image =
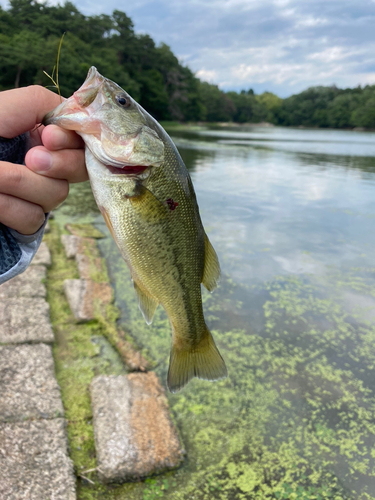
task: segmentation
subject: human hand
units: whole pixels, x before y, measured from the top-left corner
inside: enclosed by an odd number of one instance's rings
[[[0,92],[0,137],[12,138],[30,130],[31,149],[27,152],[25,160],[26,166],[0,161],[0,222],[9,227],[23,234],[33,234],[40,228],[45,219],[45,213],[50,211],[63,202],[69,193],[69,183],[88,180],[84,159],[83,141],[75,132],[64,130],[54,125],[44,126],[34,129],[42,120],[44,115],[60,104],[60,97],[52,92],[40,86],[31,86],[23,88]]]

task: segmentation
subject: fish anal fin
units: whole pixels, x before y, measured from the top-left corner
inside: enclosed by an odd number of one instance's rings
[[[212,245],[209,240],[208,236],[205,233],[205,258],[204,271],[203,275],[202,282],[206,289],[210,291],[214,290],[217,286],[220,276],[220,266],[217,255]]]
[[[227,371],[225,363],[216,346],[211,333],[206,326],[205,334],[200,342],[192,348],[186,346],[180,346],[176,341],[172,347],[168,375],[168,388],[173,393],[182,389],[193,377],[197,377],[201,379],[212,381],[218,380],[227,376]]]
[[[156,309],[159,303],[153,299],[144,289],[140,287],[136,281],[133,282],[138,299],[138,304],[141,311],[145,320],[148,325],[152,323],[153,317]]]

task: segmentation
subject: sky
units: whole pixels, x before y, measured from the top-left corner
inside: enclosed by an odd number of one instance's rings
[[[111,14],[114,9],[122,10],[133,19],[136,32],[149,34],[158,43],[163,42],[169,45],[178,58],[192,69],[200,79],[217,84],[224,90],[239,90],[252,88],[257,94],[270,90],[283,98],[315,85],[335,85],[342,88],[375,83],[375,0],[132,0],[108,0],[104,3],[99,0],[71,0],[86,15],[106,13]],[[6,0],[0,0],[1,4],[6,7]]]

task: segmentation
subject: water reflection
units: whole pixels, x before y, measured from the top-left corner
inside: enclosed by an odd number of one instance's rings
[[[221,255],[225,272],[244,283],[251,282],[255,279],[264,281],[276,274],[285,273],[323,272],[324,265],[371,265],[372,255],[364,252],[361,241],[363,232],[367,232],[366,245],[375,245],[374,232],[368,230],[369,221],[375,214],[374,198],[375,143],[370,143],[375,134],[329,131],[281,130],[265,129],[261,133],[266,136],[288,136],[291,144],[295,133],[299,139],[298,143],[319,145],[322,136],[330,146],[331,154],[282,151],[275,146],[269,149],[241,149],[220,146],[214,149],[210,143],[210,151],[200,149],[197,155],[192,153],[197,146],[197,137],[212,138],[236,135],[245,138],[251,133],[218,130],[208,131],[191,131],[193,140],[186,146],[190,132],[171,132],[183,157],[192,173],[204,222]],[[374,157],[361,156],[364,143],[374,152]],[[357,156],[343,156],[343,147],[356,152]],[[348,146],[348,137],[355,140]],[[251,132],[255,137],[262,134]],[[304,135],[306,140],[300,140]]]
[[[328,499],[375,500],[375,430],[374,421],[375,403],[375,267],[373,253],[375,242],[375,133],[252,128],[239,130],[200,127],[192,129],[174,129],[170,131],[192,175],[204,224],[221,261],[223,276],[219,289],[213,294],[204,293],[205,317],[229,366],[229,379],[213,384],[195,380],[181,393],[170,397],[170,403],[188,453],[189,460],[174,476],[178,486],[173,490],[164,491],[164,498],[211,500],[281,498],[297,500]],[[164,312],[159,307],[152,327],[146,326],[137,306],[128,271],[111,238],[100,240],[101,250],[106,257],[118,304],[122,311],[121,324],[154,360],[158,374],[165,381],[170,347],[170,329]],[[77,195],[72,206],[85,206],[79,200]],[[102,220],[97,218],[98,225],[105,231]]]
[[[253,349],[260,338],[263,375],[255,379],[279,391],[268,405],[278,417],[266,419],[269,426],[263,437],[263,450],[279,449],[274,459],[279,460],[287,441],[296,454],[293,467],[302,468],[305,459],[319,479],[321,498],[375,498],[375,484],[372,474],[375,428],[369,427],[374,406],[374,355],[370,344],[374,341],[375,297],[375,275],[373,267],[375,200],[375,134],[348,132],[253,128],[247,131],[217,130],[193,131],[191,145],[186,147],[187,132],[174,136],[183,157],[189,162],[186,152],[200,143],[211,148],[216,140],[214,166],[211,155],[207,166],[190,164],[203,219],[221,260],[224,273],[240,285],[229,302],[223,296],[216,298],[222,306],[211,326],[223,332],[222,344],[229,345],[224,332],[244,331],[237,348],[237,363],[245,363],[250,370],[259,365],[247,350],[247,359],[243,359],[249,339]],[[316,498],[317,493],[308,479],[309,475],[285,469],[290,480],[271,488],[273,498],[295,494],[297,498]],[[266,491],[267,480],[259,481],[252,491]],[[254,404],[254,394],[248,393],[248,405]],[[272,435],[274,446],[265,445]],[[288,407],[290,411],[280,411],[280,405]],[[237,399],[246,402],[236,389]],[[265,352],[272,352],[268,361]],[[238,382],[238,374],[232,376]]]

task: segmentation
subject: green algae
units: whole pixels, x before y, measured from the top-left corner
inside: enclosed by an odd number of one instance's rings
[[[104,235],[96,228],[91,224],[85,223],[84,224],[80,223],[70,223],[69,225],[69,229],[71,233],[76,235],[77,236],[86,238],[90,238],[99,239],[104,237]]]
[[[374,325],[361,319],[359,308],[349,309],[345,300],[347,290],[373,295],[374,283],[352,271],[348,274],[333,269],[329,277],[324,279],[312,276],[282,276],[251,290],[240,287],[224,277],[220,289],[213,294],[203,293],[205,316],[228,366],[229,378],[212,384],[194,379],[181,393],[169,396],[170,405],[187,451],[188,461],[180,470],[175,472],[176,488],[161,491],[162,478],[153,481],[154,498],[189,499],[323,499],[374,499],[374,462],[375,428],[372,417],[375,409],[373,387],[368,379],[374,364]],[[128,271],[121,259],[116,257],[116,248],[109,238],[98,243],[107,260],[110,276],[116,289],[116,303],[121,310],[120,323],[130,331],[138,344],[155,361],[157,374],[165,381],[168,363],[171,335],[167,317],[161,308],[157,309],[153,326],[146,326],[138,310]],[[244,311],[244,303],[250,304],[249,294],[262,300],[264,317],[257,322],[251,319],[253,311]],[[238,301],[239,296],[248,300]]]
[[[142,483],[124,485],[119,487],[108,487],[100,484],[95,473],[96,460],[89,387],[93,377],[100,374],[112,374],[116,375],[127,373],[122,359],[106,338],[106,327],[98,321],[91,321],[85,324],[76,324],[63,292],[63,283],[65,279],[78,278],[76,262],[66,259],[60,239],[61,230],[55,222],[51,220],[51,232],[44,237],[52,253],[52,267],[48,270],[47,283],[47,299],[50,305],[51,320],[55,334],[54,354],[56,375],[61,391],[67,425],[70,453],[78,480],[78,498],[88,500],[99,498],[115,499],[120,498],[139,499],[144,488]],[[91,479],[95,484],[91,484],[85,478]]]
[[[375,500],[375,439],[374,410],[375,324],[374,320],[375,298],[374,269],[365,266],[341,270],[328,266],[324,275],[280,276],[258,286],[241,287],[225,276],[215,294],[203,293],[205,316],[228,365],[229,379],[214,383],[195,380],[180,393],[169,396],[170,405],[187,453],[187,460],[179,470],[138,483],[111,487],[100,485],[94,472],[85,474],[96,482],[93,486],[80,479],[79,499],[144,499],[207,500],[212,499]],[[69,422],[68,428],[73,461],[78,475],[95,466],[95,457],[88,386],[93,375],[120,369],[110,356],[101,361],[100,347],[90,339],[107,335],[116,320],[153,363],[162,381],[166,380],[171,336],[169,322],[163,310],[158,307],[153,325],[148,328],[140,314],[126,265],[109,237],[99,241],[99,246],[107,261],[110,279],[115,287],[118,310],[113,305],[104,320],[76,326],[60,290],[63,277],[76,277],[75,263],[64,260],[61,250],[53,250],[62,261],[55,260],[48,285],[55,331],[58,339],[55,353],[57,370]],[[102,224],[100,230],[108,235]]]
[[[54,213],[58,216],[59,220],[65,219],[66,222],[70,222],[75,218],[80,218],[79,223],[89,222],[93,217],[94,214],[99,215],[99,210],[94,199],[89,181],[83,183],[71,184],[69,195],[62,206]]]

